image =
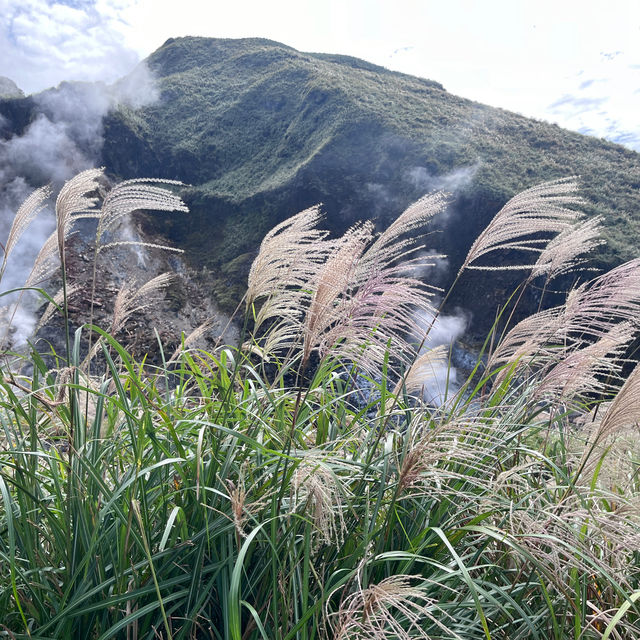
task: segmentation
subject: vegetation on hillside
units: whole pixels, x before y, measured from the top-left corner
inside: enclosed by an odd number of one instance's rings
[[[581,176],[587,214],[605,216],[603,234],[607,241],[592,258],[605,271],[635,256],[639,209],[640,163],[635,151],[451,95],[439,83],[390,71],[353,58],[300,52],[272,41],[257,39],[228,40],[201,38],[170,39],[146,60],[158,83],[160,99],[141,108],[124,107],[105,115],[101,163],[118,179],[146,176],[172,177],[192,186],[182,195],[192,211],[188,223],[150,220],[145,230],[155,238],[161,231],[186,250],[192,267],[207,267],[209,285],[218,301],[230,312],[242,297],[248,271],[262,237],[274,225],[298,211],[322,202],[328,228],[338,236],[357,220],[372,219],[379,231],[426,191],[442,188],[453,192],[443,229],[433,240],[436,251],[448,253],[451,269],[442,284],[450,284],[473,239],[507,200],[527,186],[571,174]],[[485,299],[498,303],[494,290],[510,290],[517,284],[509,271],[497,276],[495,289],[486,288],[482,279],[455,289],[452,300],[475,315],[472,330],[482,337],[493,320],[482,307]],[[22,132],[38,118],[40,100],[29,98],[0,101],[0,114],[6,119],[1,136]],[[526,293],[519,307],[530,313],[537,308],[537,296]]]
[[[231,275],[217,278],[212,287],[233,308],[243,294],[247,270],[259,242],[268,229],[292,214],[322,201],[330,230],[338,235],[359,219],[373,219],[380,230],[426,191],[441,188],[455,192],[449,207],[450,225],[437,237],[438,250],[450,255],[452,279],[472,240],[506,201],[526,186],[572,174],[582,176],[586,213],[605,216],[603,234],[607,241],[594,259],[605,271],[637,255],[633,240],[640,234],[639,211],[640,163],[636,153],[625,148],[452,95],[435,82],[393,72],[350,58],[300,52],[277,43],[259,39],[225,40],[202,38],[170,39],[147,60],[157,79],[161,95],[159,102],[139,110],[122,109],[106,118],[103,160],[109,170],[122,177],[154,175],[173,177],[193,186],[184,194],[192,212],[189,225],[170,225],[169,236],[187,250],[194,264],[207,266],[216,273],[226,266]],[[470,308],[481,321],[485,315],[474,297],[459,289],[455,295],[456,303]],[[514,280],[504,273],[500,280],[503,288],[515,287]],[[527,295],[522,306],[534,311],[537,301]],[[478,282],[483,297],[491,294]],[[216,233],[209,233],[214,220]]]
[[[335,239],[319,229],[320,211],[313,207],[280,224],[265,236],[249,274],[243,341],[207,352],[191,348],[188,338],[157,367],[137,360],[111,334],[146,297],[125,288],[110,330],[85,325],[70,336],[65,353],[41,355],[34,344],[28,356],[4,352],[0,367],[0,588],[1,634],[9,638],[330,639],[413,638],[636,639],[640,631],[640,537],[637,429],[640,418],[640,368],[622,379],[625,350],[635,336],[640,305],[640,259],[635,259],[572,290],[563,304],[513,324],[512,309],[535,275],[551,285],[562,272],[579,268],[585,253],[597,245],[597,224],[579,215],[574,180],[559,180],[524,191],[502,209],[465,256],[459,279],[472,268],[496,269],[486,256],[507,250],[527,278],[506,302],[472,374],[454,387],[445,349],[429,347],[429,334],[439,315],[432,289],[415,276],[430,269],[422,232],[447,201],[437,193],[417,201],[380,235],[365,221]],[[156,184],[114,187],[98,210],[94,194],[100,172],[88,172],[66,184],[56,202],[58,227],[51,245],[64,264],[65,238],[79,216],[98,216],[99,229],[138,206],[182,208],[182,202]],[[41,189],[20,210],[13,233],[19,234],[48,194]],[[82,334],[90,334],[97,348],[81,349]],[[55,304],[68,317],[65,291]],[[414,321],[416,309],[427,315],[427,324]],[[437,387],[437,402],[425,391]]]

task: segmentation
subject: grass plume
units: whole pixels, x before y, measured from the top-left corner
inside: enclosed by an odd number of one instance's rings
[[[18,368],[0,362],[0,631],[14,638],[212,638],[217,640],[496,639],[592,640],[605,637],[634,640],[640,636],[640,529],[637,428],[640,417],[638,367],[622,382],[628,346],[637,336],[640,261],[634,260],[572,289],[564,303],[505,328],[459,390],[439,406],[421,394],[436,369],[449,366],[445,347],[425,348],[429,335],[414,336],[416,311],[434,319],[433,288],[418,277],[428,262],[422,260],[434,214],[445,206],[444,196],[434,195],[409,208],[389,230],[376,235],[370,222],[355,226],[337,240],[318,230],[319,208],[308,209],[266,235],[248,278],[245,344],[206,351],[186,337],[169,360],[135,359],[124,341],[132,316],[158,297],[171,279],[166,273],[141,286],[127,281],[117,296],[110,326],[94,328],[106,357],[99,361],[82,360],[82,329],[72,334],[66,355],[25,353]],[[539,255],[538,275],[549,278],[579,266],[583,249],[595,246],[595,222],[567,247],[558,240],[577,223],[572,180],[535,188],[508,204],[490,233],[471,249],[468,265],[500,248],[534,248]],[[78,216],[102,214],[102,230],[115,230],[119,220],[144,203],[182,209],[177,198],[131,183],[100,208],[91,207],[93,172],[68,189],[59,207],[70,213],[61,226],[67,233]],[[517,219],[525,220],[521,231],[545,236],[516,235]],[[54,304],[68,306],[70,287]],[[59,251],[57,234],[46,251]],[[49,273],[43,258],[36,273]]]

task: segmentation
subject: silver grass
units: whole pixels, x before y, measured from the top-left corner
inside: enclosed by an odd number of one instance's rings
[[[103,234],[124,217],[136,211],[145,209],[163,211],[173,211],[188,212],[188,209],[180,197],[160,185],[180,186],[184,183],[177,181],[146,178],[123,181],[119,183],[112,188],[105,197],[102,204],[96,238],[97,244],[100,249]]]
[[[8,258],[21,236],[36,216],[45,206],[44,202],[51,194],[51,190],[50,186],[44,186],[37,189],[26,198],[19,208],[15,216],[6,241],[4,247],[4,252],[2,264],[0,268],[0,280],[4,273]]]
[[[304,362],[312,350],[317,350],[321,358],[330,354],[340,360],[350,360],[369,373],[375,373],[384,361],[386,353],[390,352],[398,363],[408,367],[415,357],[415,350],[407,339],[415,328],[413,318],[418,311],[432,316],[436,313],[430,302],[434,289],[410,274],[414,270],[420,270],[429,263],[430,258],[396,262],[395,258],[401,258],[411,251],[409,241],[401,240],[402,232],[424,217],[414,216],[396,227],[394,232],[381,244],[375,242],[365,249],[371,238],[370,229],[365,227],[345,237],[344,243],[325,264],[314,290],[314,297],[306,317]]]
[[[395,435],[400,441],[396,443],[399,498],[414,497],[422,494],[455,501],[460,505],[470,500],[467,490],[472,484],[484,495],[487,481],[494,473],[495,460],[486,457],[489,446],[498,451],[504,440],[505,419],[490,420],[467,415],[454,419],[443,414],[441,422],[434,424],[421,412],[416,412],[406,433]],[[458,489],[461,480],[467,488]],[[404,438],[410,438],[409,444],[405,444]]]
[[[115,297],[112,320],[109,333],[114,336],[125,327],[127,321],[134,313],[143,311],[157,301],[163,289],[171,284],[175,276],[170,273],[163,273],[150,280],[138,288],[135,283],[124,284]],[[92,346],[84,361],[85,365],[95,357],[102,343],[102,338],[99,338]]]
[[[64,184],[58,195],[55,208],[58,251],[62,260],[64,255],[64,245],[73,221],[74,215],[78,214],[82,215],[93,209],[97,202],[97,198],[86,195],[95,192],[98,188],[98,181],[103,175],[103,169],[88,169],[76,175]]]
[[[390,264],[401,259],[406,260],[407,256],[419,249],[415,232],[423,229],[433,216],[441,212],[447,205],[446,195],[441,192],[426,195],[411,205],[385,230],[381,233],[368,250],[360,265],[360,271],[365,273],[372,264]],[[431,259],[444,256],[430,256]]]
[[[243,345],[243,349],[260,355],[267,363],[274,356],[284,351],[293,349],[300,343],[301,329],[301,323],[300,319],[295,317],[292,310],[291,316],[281,316],[283,319],[274,323],[269,326],[269,330],[262,336],[260,336],[259,344],[249,341]]]
[[[63,289],[60,289],[53,297],[51,303],[50,301],[40,318],[35,330],[36,332],[45,325],[55,312],[57,310],[61,307],[64,302],[65,297],[65,293]],[[68,301],[75,296],[81,290],[81,286],[78,284],[74,284],[67,287],[66,292],[66,297]]]
[[[614,432],[607,437],[598,437],[597,433],[603,418],[606,414],[606,403],[597,406],[597,410],[586,415],[584,420],[576,421],[579,426],[574,438],[570,442],[575,463],[571,465],[581,470],[579,475],[583,478],[595,478],[594,472],[598,467],[597,486],[620,495],[634,496],[637,490],[638,459],[640,458],[640,424],[636,423],[627,427],[616,428]]]
[[[341,603],[333,624],[333,639],[338,640],[386,640],[390,638],[405,640],[420,638],[427,640],[432,637],[424,628],[427,622],[437,628],[437,637],[462,638],[447,626],[449,615],[437,605],[436,601],[425,594],[424,579],[419,576],[398,574],[384,579],[365,588],[359,586],[358,590],[345,598]]]
[[[98,190],[98,181],[103,175],[103,169],[89,169],[78,174],[63,185],[57,197],[55,206],[56,222],[56,230],[47,240],[41,249],[24,286],[31,286],[42,283],[54,274],[64,257],[65,245],[66,241],[73,231],[73,224],[77,218],[95,215],[91,211],[95,206],[97,198],[86,195]]]
[[[321,542],[340,545],[346,531],[343,514],[344,507],[342,497],[343,488],[339,486],[339,482],[334,472],[326,463],[317,456],[311,455],[301,460],[293,474],[291,487],[292,493],[292,510],[296,510],[298,505],[302,505],[311,518],[314,525],[314,546],[318,547]]]
[[[640,423],[640,364],[636,366],[613,400],[609,405],[604,416],[592,431],[585,446],[580,466],[588,472],[597,464],[597,457],[593,455],[594,451],[598,451],[603,443],[612,441],[618,433],[627,428],[637,428]]]
[[[635,322],[640,312],[640,258],[636,258],[613,269],[588,283],[577,288],[575,292],[567,301],[565,314],[569,319],[570,330],[577,332],[585,332],[589,335],[597,337],[605,334],[613,323],[625,320]]]
[[[341,239],[318,273],[312,285],[312,299],[306,314],[303,329],[304,335],[302,360],[303,366],[308,360],[313,350],[317,348],[326,331],[335,323],[343,319],[345,297],[352,282],[358,262],[373,235],[373,228],[371,223],[366,223],[350,229]]]
[[[200,340],[204,336],[211,331],[214,325],[214,318],[208,318],[187,335],[176,349],[169,360],[169,362],[174,361],[177,357],[191,346]]]
[[[577,190],[577,182],[575,178],[565,178],[544,183],[524,191],[513,197],[500,211],[478,237],[470,249],[458,273],[466,269],[532,269],[534,264],[502,266],[479,266],[472,264],[483,256],[498,250],[514,250],[539,253],[554,236],[569,229],[584,215],[567,207],[571,205],[582,205],[582,199],[574,195]]]
[[[404,276],[404,266],[391,267],[383,265],[369,270],[368,280],[361,283],[357,289],[344,295],[336,309],[336,314],[331,326],[327,326],[318,340],[318,350],[322,358],[331,352],[339,359],[350,360],[369,373],[374,373],[384,360],[386,352],[390,352],[397,363],[407,367],[415,357],[415,349],[406,340],[415,328],[414,318],[416,311],[432,316],[436,313],[429,301],[433,295],[428,286],[416,279]]]
[[[308,284],[315,276],[321,263],[325,260],[333,244],[325,240],[327,233],[315,228],[322,217],[320,210],[317,206],[305,210],[279,224],[266,234],[250,270],[246,295],[246,309],[259,300],[263,300],[254,321],[254,332],[258,330],[265,322],[273,318],[289,318],[295,323],[301,316],[303,308],[308,305],[310,298]]]
[[[130,317],[134,313],[142,311],[158,300],[158,294],[165,288],[171,284],[175,276],[170,273],[163,273],[144,283],[141,287],[137,288],[135,284],[124,285],[117,294],[114,304],[113,317],[111,328],[113,335],[123,328],[126,322]]]
[[[57,229],[45,242],[39,252],[35,260],[30,273],[25,283],[27,287],[34,286],[42,283],[54,275],[60,266],[59,241],[59,235]],[[67,225],[64,235],[64,242],[72,233],[71,226]]]
[[[536,313],[516,324],[502,339],[492,355],[488,365],[490,369],[506,365],[505,369],[497,376],[495,384],[500,384],[510,367],[517,367],[519,371],[546,370],[575,352],[574,366],[579,360],[578,349],[589,349],[583,357],[582,365],[600,349],[609,344],[613,353],[619,348],[610,343],[616,335],[621,346],[635,330],[640,312],[640,259],[635,259],[624,264],[599,277],[572,290],[568,295],[564,305]],[[619,323],[629,323],[617,333],[614,327]],[[582,370],[589,375],[586,369],[578,367],[575,371]],[[598,347],[591,346],[602,340]]]
[[[112,248],[123,246],[134,246],[143,248],[156,249],[177,253],[184,253],[185,250],[165,245],[141,241],[115,241],[109,243],[98,245],[98,251],[100,252]]]
[[[627,347],[634,338],[637,329],[629,322],[624,322],[612,327],[609,332],[593,343],[581,348],[570,351],[547,371],[536,386],[534,397],[566,402],[574,398],[585,397],[589,394],[603,394],[609,391],[613,383],[620,380],[623,357]]]
[[[397,395],[402,391],[403,385],[409,395],[422,395],[425,386],[425,382],[436,377],[441,367],[447,364],[448,360],[448,352],[447,347],[442,344],[434,348],[425,350],[413,363],[403,378],[399,380],[394,390],[393,395]]]
[[[572,569],[591,576],[595,568],[614,577],[621,585],[630,586],[628,570],[632,555],[640,546],[640,530],[638,526],[638,502],[583,487],[582,492],[568,493],[565,488],[559,487],[554,492],[563,491],[562,495],[550,497],[546,488],[530,493],[525,507],[510,506],[507,532],[543,566],[547,576],[560,586],[567,584]],[[614,510],[604,510],[603,501],[614,501],[621,506]],[[614,594],[602,594],[612,599],[609,605],[615,605],[618,596]]]
[[[572,225],[554,237],[542,250],[532,270],[531,277],[546,276],[548,281],[565,273],[571,272],[584,265],[587,259],[583,256],[604,243],[604,240],[600,237],[602,220],[602,216],[596,216],[585,221]]]
[[[254,350],[259,349],[268,357],[279,350],[296,347],[302,341],[301,368],[305,368],[313,351],[322,358],[330,353],[336,358],[356,362],[363,370],[371,372],[379,366],[389,349],[408,366],[414,356],[406,339],[414,327],[411,321],[416,309],[435,313],[429,302],[433,290],[418,279],[417,272],[430,264],[431,258],[412,258],[412,254],[420,248],[419,239],[414,233],[444,207],[444,195],[435,194],[427,196],[408,208],[387,230],[376,238],[371,223],[356,225],[336,241],[326,240],[325,233],[316,229],[320,214],[317,208],[309,209],[280,224],[266,236],[250,272],[246,300],[247,310],[256,300],[263,300],[254,317],[254,342],[257,329],[269,321],[273,324],[257,342],[246,343]]]

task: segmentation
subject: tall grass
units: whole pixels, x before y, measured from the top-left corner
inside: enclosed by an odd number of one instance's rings
[[[172,639],[470,638],[548,639],[637,638],[640,633],[640,531],[637,470],[638,368],[622,383],[622,357],[637,328],[639,261],[570,291],[566,304],[509,328],[497,324],[472,374],[437,407],[422,402],[420,379],[430,376],[428,364],[444,357],[441,350],[429,353],[429,327],[438,321],[433,292],[418,276],[427,268],[418,232],[444,204],[434,195],[405,212],[396,225],[378,237],[364,224],[337,241],[316,230],[320,215],[313,209],[276,228],[264,241],[250,274],[243,344],[208,350],[184,347],[153,366],[136,361],[111,333],[93,325],[76,330],[55,369],[34,349],[21,361],[3,361],[0,383],[1,448],[0,453],[0,633],[9,638]],[[573,186],[564,181],[535,190],[506,206],[491,225],[500,232],[475,244],[466,263],[502,247],[539,251],[542,264],[563,271],[538,233],[550,241],[578,224]],[[415,309],[431,315],[425,333],[416,337],[411,331]],[[130,292],[121,299],[113,326],[122,321],[122,307],[139,305]],[[88,357],[82,336],[90,331],[95,338]]]

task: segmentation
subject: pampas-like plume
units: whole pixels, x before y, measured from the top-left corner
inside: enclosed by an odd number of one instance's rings
[[[37,215],[45,206],[44,202],[51,194],[51,188],[48,186],[44,186],[37,189],[31,194],[27,198],[19,208],[16,214],[4,246],[4,252],[2,264],[0,268],[0,281],[6,268],[7,259],[23,233]]]
[[[417,358],[411,366],[403,378],[398,381],[393,393],[394,396],[398,395],[404,387],[409,395],[422,395],[426,381],[437,377],[439,371],[442,366],[447,364],[448,356],[447,358],[448,351],[446,345],[440,345],[432,349],[428,349]]]
[[[129,317],[134,313],[144,310],[156,300],[160,291],[170,285],[175,276],[170,273],[163,273],[150,280],[137,289],[135,284],[127,285],[123,286],[118,293],[115,300],[111,330],[112,335],[117,333],[124,325]]]
[[[100,210],[95,209],[98,198],[86,196],[98,189],[98,181],[103,175],[103,169],[90,169],[82,172],[67,182],[60,191],[56,201],[56,231],[44,244],[35,261],[31,273],[27,279],[26,286],[38,284],[51,277],[59,265],[59,260],[64,260],[64,249],[66,241],[73,231],[73,225],[78,220],[86,218],[98,218],[98,229],[96,235],[96,248],[98,252],[113,246],[122,245],[138,245],[174,251],[180,251],[167,246],[140,242],[123,241],[106,244],[101,243],[102,235],[124,216],[138,209],[152,209],[170,211],[189,211],[181,199],[170,191],[154,184],[178,185],[182,183],[168,180],[139,179],[122,182],[115,186],[105,197]]]
[[[373,372],[383,360],[387,350],[391,349],[396,359],[408,365],[413,355],[407,340],[413,326],[411,320],[417,309],[433,315],[434,311],[428,302],[433,290],[411,274],[428,265],[431,258],[418,259],[409,257],[419,248],[419,238],[413,233],[444,207],[444,195],[436,194],[427,196],[408,208],[383,234],[374,240],[373,225],[369,222],[354,226],[338,241],[329,241],[315,226],[320,218],[317,208],[310,209],[279,225],[267,235],[251,268],[246,302],[247,310],[256,299],[266,298],[254,321],[254,332],[269,319],[278,318],[256,346],[268,357],[275,350],[291,347],[302,342],[301,370],[305,369],[314,350],[323,358],[330,352],[337,358],[354,360],[364,371]]]
[[[571,375],[573,381],[571,387],[588,389],[595,379],[586,379],[596,372],[585,365],[589,360],[597,369],[604,364],[602,350],[608,348],[610,355],[621,354],[620,348],[628,342],[640,310],[640,258],[626,263],[595,279],[578,287],[570,292],[564,305],[537,313],[521,321],[506,334],[490,358],[489,368],[493,369],[500,365],[517,366],[521,372],[524,368],[546,370],[565,359],[571,354],[575,354],[564,368],[581,363]],[[615,373],[615,366],[608,357],[605,367],[610,373]],[[495,384],[499,384],[506,374],[508,366],[496,377]],[[583,386],[575,376],[579,370],[586,376]],[[625,328],[614,330],[615,325],[620,322],[625,323]],[[587,349],[581,357],[577,351]]]
[[[75,214],[82,214],[93,210],[98,198],[86,196],[88,194],[94,192],[98,189],[98,179],[103,176],[103,169],[88,169],[78,174],[65,183],[60,191],[56,200],[56,218],[57,240],[58,249],[61,259],[64,259],[64,245]]]
[[[98,198],[86,196],[98,189],[98,180],[103,174],[103,169],[90,169],[80,173],[65,183],[58,195],[55,208],[56,214],[56,231],[47,239],[35,260],[31,271],[24,286],[32,286],[40,283],[52,276],[60,264],[59,261],[64,261],[65,244],[67,239],[72,233],[75,220],[89,215],[94,216],[93,210]]]
[[[171,284],[175,276],[170,273],[163,273],[150,280],[137,289],[135,283],[125,284],[119,291],[114,302],[113,315],[110,330],[110,334],[114,336],[123,328],[132,314],[142,311],[157,301],[161,291]],[[85,364],[91,361],[95,356],[102,343],[102,337],[93,344],[85,359]]]
[[[459,274],[466,269],[529,269],[535,266],[531,264],[502,266],[481,266],[472,264],[481,257],[498,250],[516,250],[528,252],[540,252],[555,235],[571,229],[582,216],[579,212],[568,208],[568,205],[582,205],[582,199],[574,195],[577,189],[576,178],[565,178],[544,183],[524,191],[513,197],[494,218],[474,242],[459,270]]]
[[[65,293],[63,289],[60,289],[53,297],[51,303],[50,301],[44,312],[40,318],[35,330],[36,332],[47,323],[56,310],[60,308],[64,302],[65,297]],[[67,287],[66,294],[67,301],[69,300],[77,294],[81,290],[81,286],[78,284],[74,284]]]
[[[364,589],[360,588],[341,603],[334,629],[334,639],[339,640],[386,640],[390,638],[405,640],[420,638],[427,640],[432,637],[425,628],[425,621],[438,628],[438,637],[463,638],[447,627],[448,615],[429,597],[419,585],[422,581],[421,576],[405,575],[400,574],[388,577]]]
[[[422,230],[428,221],[445,208],[447,202],[445,194],[441,192],[426,195],[408,207],[386,230],[382,232],[368,250],[366,255],[359,266],[359,271],[364,274],[372,264],[390,264],[406,257],[419,249],[414,232]],[[430,256],[431,259],[444,256]]]
[[[430,303],[434,288],[406,274],[412,267],[421,268],[425,265],[416,259],[408,263],[390,264],[383,257],[371,259],[368,249],[354,267],[355,283],[347,289],[333,309],[334,316],[329,315],[315,338],[320,356],[324,357],[330,352],[339,359],[350,360],[372,375],[379,369],[387,352],[392,353],[395,363],[409,366],[416,354],[415,348],[407,341],[415,328],[414,318],[417,312],[433,318],[436,312]],[[367,265],[366,271],[360,268],[363,263]]]
[[[310,514],[315,528],[314,538],[316,547],[320,542],[340,544],[346,530],[343,515],[343,507],[341,493],[337,478],[324,462],[316,457],[311,456],[307,459],[302,460],[294,472],[291,485],[293,493],[292,500],[294,510],[297,503],[303,503]]]
[[[583,472],[589,475],[598,463],[598,456],[593,455],[594,451],[599,451],[602,444],[624,429],[631,427],[637,427],[640,423],[640,365],[637,365],[608,407],[604,416],[593,430],[585,446],[580,466]]]
[[[568,272],[574,271],[588,260],[583,256],[605,242],[600,236],[601,230],[602,216],[597,216],[569,227],[553,238],[542,250],[532,270],[531,277],[535,277],[543,275],[549,280]]]
[[[103,250],[115,244],[125,244],[122,242],[105,245],[101,243],[103,234],[124,217],[138,210],[150,209],[151,210],[188,212],[188,208],[180,198],[169,190],[157,185],[180,186],[184,184],[178,181],[146,178],[124,181],[113,187],[105,197],[100,211],[98,229],[96,235],[98,250]],[[145,243],[127,242],[126,244],[143,244]],[[158,248],[168,248],[162,246]]]
[[[255,301],[265,299],[255,318],[254,333],[268,320],[274,318],[296,319],[300,317],[303,307],[308,305],[310,294],[308,290],[308,284],[315,276],[320,265],[326,258],[333,244],[325,240],[327,233],[316,228],[322,216],[318,206],[309,208],[277,225],[263,239],[257,256],[252,264],[249,275],[246,296],[246,306],[248,310]]]
[[[545,398],[555,401],[568,401],[575,397],[584,397],[588,394],[603,394],[610,390],[613,383],[619,381],[623,358],[626,348],[635,336],[635,328],[630,322],[624,322],[611,328],[609,332],[593,343],[568,353],[548,370],[536,387],[534,398]]]
[[[57,231],[54,231],[45,242],[37,255],[30,273],[25,283],[26,287],[34,286],[43,282],[52,276],[60,266],[59,245],[59,236]],[[71,226],[67,225],[65,232],[65,242],[72,232]]]
[[[176,349],[169,360],[169,362],[175,361],[179,355],[187,350],[191,345],[195,343],[212,329],[214,325],[214,318],[208,318],[207,320],[198,326],[182,340],[181,344]]]
[[[317,347],[324,332],[335,323],[344,318],[344,298],[352,281],[358,261],[361,257],[367,245],[373,237],[373,227],[370,222],[351,228],[341,239],[318,273],[312,287],[313,295],[305,317],[302,367],[307,363],[313,349]]]

